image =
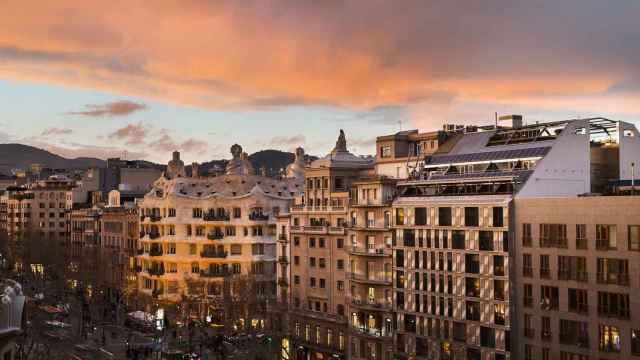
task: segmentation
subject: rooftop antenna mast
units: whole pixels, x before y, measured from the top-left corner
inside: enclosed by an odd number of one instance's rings
[[[398,121],[399,131],[402,131],[402,119],[399,119]]]

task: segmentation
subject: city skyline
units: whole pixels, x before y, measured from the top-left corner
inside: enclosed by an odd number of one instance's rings
[[[4,30],[0,40],[0,142],[20,142],[40,147],[64,156],[123,156],[165,162],[168,150],[179,149],[190,162],[227,157],[227,150],[232,143],[241,143],[247,152],[270,148],[288,151],[303,145],[309,154],[322,155],[332,148],[336,129],[344,128],[349,135],[350,151],[360,154],[374,154],[375,135],[406,129],[436,130],[444,123],[470,124],[493,123],[493,114],[522,113],[529,122],[598,115],[634,123],[640,112],[635,106],[640,98],[639,48],[633,40],[640,34],[635,22],[640,12],[640,3],[622,0],[615,8],[595,1],[573,1],[548,6],[543,3],[472,5],[437,5],[411,1],[402,8],[386,2],[287,3],[283,1],[236,3],[190,2],[154,4],[153,8],[141,3],[127,4],[127,12],[115,4],[96,4],[78,9],[70,2],[47,4],[20,2],[8,3],[0,19]]]

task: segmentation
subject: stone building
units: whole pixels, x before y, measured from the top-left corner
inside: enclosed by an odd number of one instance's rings
[[[640,196],[586,196],[588,197],[515,199],[515,227],[516,233],[514,271],[516,285],[514,302],[521,306],[517,313],[517,354],[515,358],[526,360],[538,359],[543,360],[630,359],[640,355],[640,305],[637,301],[640,295]]]
[[[341,131],[334,149],[324,157],[313,162],[304,169],[304,193],[291,208],[289,216],[281,218],[278,229],[281,242],[282,267],[279,271],[280,300],[286,303],[289,309],[288,326],[290,337],[282,340],[283,350],[295,359],[328,358],[346,358],[348,354],[348,317],[347,308],[349,256],[345,248],[349,246],[347,232],[350,191],[355,180],[374,171],[372,159],[358,157],[348,151],[345,134]]]
[[[299,195],[303,186],[301,179],[291,178],[277,179],[254,175],[249,162],[241,156],[242,148],[236,144],[232,148],[233,159],[227,168],[227,174],[214,177],[185,176],[161,177],[155,182],[153,188],[139,204],[141,224],[139,246],[136,261],[139,268],[138,285],[140,292],[148,295],[161,302],[172,303],[180,302],[192,315],[233,326],[262,326],[265,319],[247,314],[245,307],[254,305],[251,301],[259,302],[251,311],[264,309],[264,304],[275,299],[276,231],[276,215],[288,210],[295,196]],[[229,302],[244,296],[252,296],[237,307],[228,307]],[[241,314],[232,314],[233,311],[246,311]],[[245,284],[238,289],[236,284]]]

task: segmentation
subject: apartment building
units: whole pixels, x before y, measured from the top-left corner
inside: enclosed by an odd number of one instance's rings
[[[417,130],[413,130],[401,131],[390,135],[380,136],[376,138],[376,161],[375,168],[378,175],[399,179],[407,179],[412,171],[416,171],[423,165],[425,156],[438,152],[440,145],[444,143],[448,137],[450,137],[459,126],[451,125],[445,125],[442,131],[435,131],[422,133]]]
[[[302,179],[291,178],[277,179],[254,175],[253,170],[238,144],[232,147],[233,158],[228,164],[225,175],[213,177],[184,176],[183,165],[175,153],[166,175],[159,178],[139,205],[141,227],[137,263],[139,274],[139,291],[158,300],[171,303],[182,302],[189,312],[203,319],[209,317],[214,321],[242,327],[247,326],[262,326],[264,319],[239,317],[240,323],[229,324],[230,310],[224,307],[236,294],[228,291],[243,291],[257,294],[262,302],[255,306],[263,306],[263,300],[275,298],[276,252],[276,216],[290,207],[294,197],[300,194],[303,188]],[[244,285],[241,289],[230,290],[230,284],[242,280]],[[246,307],[255,305],[247,302]]]
[[[80,247],[85,246],[99,246],[101,243],[101,223],[102,209],[97,206],[89,208],[80,208],[71,210],[69,217],[70,217],[70,238],[72,245]]]
[[[390,178],[375,176],[370,178],[361,178],[354,181],[351,186],[347,234],[349,241],[347,248],[348,262],[347,284],[349,291],[347,298],[347,306],[349,317],[349,359],[378,359],[391,360],[393,356],[394,314],[393,310],[392,263],[392,246],[394,236],[391,205],[396,191],[396,181]]]
[[[24,187],[9,187],[0,198],[1,206],[4,210],[3,218],[4,222],[2,226],[7,231],[7,235],[16,238],[28,233],[35,234],[44,238],[65,240],[68,234],[67,213],[71,210],[73,202],[71,191],[74,185],[73,181],[63,177],[55,177],[45,180],[41,180]]]
[[[513,297],[520,285],[514,274],[514,250],[515,218],[513,200],[554,196],[568,199],[582,194],[605,190],[609,180],[627,180],[632,177],[631,170],[640,158],[640,146],[637,129],[631,124],[600,118],[562,121],[524,125],[520,116],[509,116],[495,126],[461,128],[441,145],[438,151],[425,157],[423,165],[413,177],[398,183],[398,196],[393,205],[397,241],[394,246],[394,299],[397,316],[396,353],[402,357],[437,359],[494,359],[521,358],[511,352],[520,350],[518,332],[522,312]]]
[[[640,196],[589,196],[566,198],[532,198],[515,200],[515,281],[517,285],[514,302],[518,304],[517,327],[514,331],[520,340],[517,358],[527,360],[545,360],[630,359],[640,354],[640,306],[636,300],[640,295]]]
[[[373,174],[373,159],[358,157],[348,151],[345,134],[341,131],[335,147],[328,155],[311,163],[304,171],[304,195],[299,197],[291,208],[289,217],[281,220],[279,232],[290,241],[280,249],[289,250],[290,261],[288,281],[280,281],[281,294],[289,295],[289,325],[290,338],[283,339],[283,352],[293,359],[344,358],[348,357],[348,337],[349,331],[347,310],[349,289],[349,261],[347,228],[349,223],[348,214],[350,194],[353,182],[364,175]]]

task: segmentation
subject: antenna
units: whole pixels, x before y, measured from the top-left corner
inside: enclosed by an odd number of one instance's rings
[[[398,121],[399,131],[402,131],[402,119],[399,119]]]
[[[495,117],[495,125],[497,129],[498,126],[498,113],[496,112],[494,113]]]

